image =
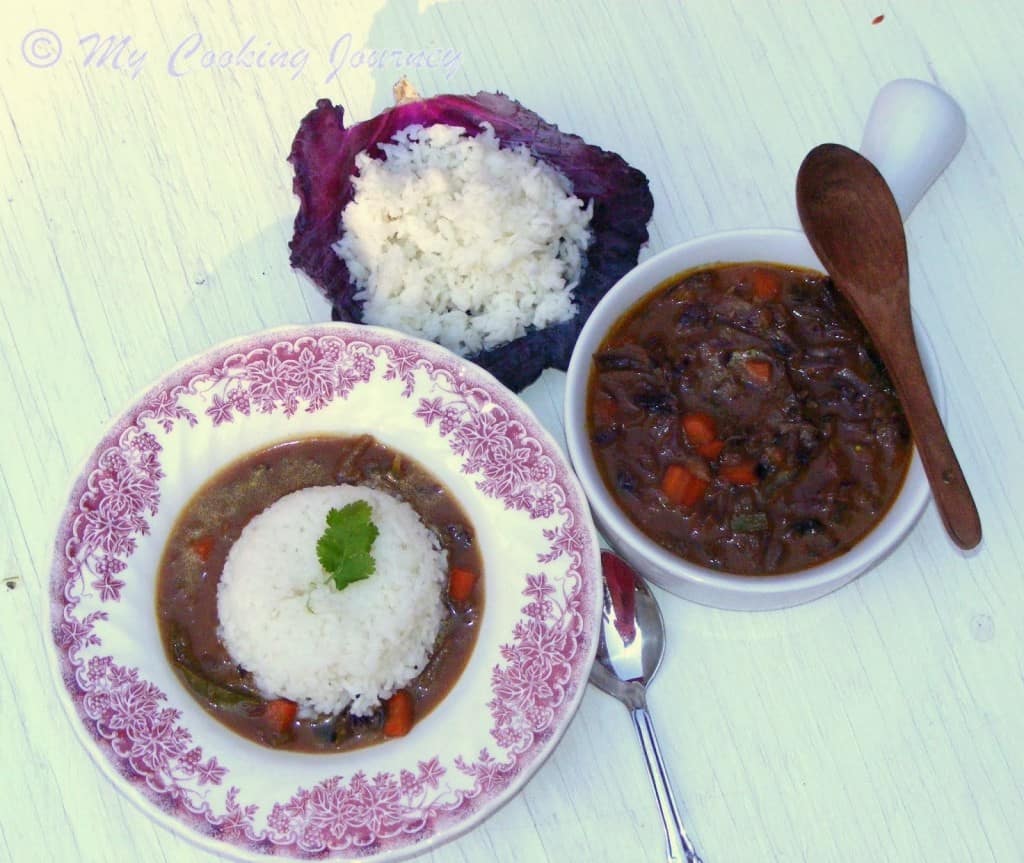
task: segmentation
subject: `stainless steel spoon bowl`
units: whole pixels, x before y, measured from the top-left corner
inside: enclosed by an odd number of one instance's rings
[[[663,821],[669,861],[681,863],[702,863],[682,824],[646,704],[646,689],[659,667],[664,651],[664,622],[656,600],[646,585],[626,562],[611,552],[603,551],[604,601],[602,625],[596,660],[589,681],[627,706],[638,734]]]

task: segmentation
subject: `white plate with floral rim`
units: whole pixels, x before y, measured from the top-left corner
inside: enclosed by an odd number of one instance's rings
[[[58,694],[87,749],[114,784],[159,821],[209,849],[240,858],[395,859],[431,849],[475,826],[519,791],[559,741],[582,697],[596,648],[602,594],[598,542],[584,496],[560,449],[522,402],[485,372],[432,344],[386,330],[345,324],[275,329],[219,346],[177,368],[145,393],[112,425],[75,482],[58,528],[48,602]],[[155,609],[155,572],[177,514],[206,479],[239,457],[280,441],[314,435],[366,433],[423,463],[448,487],[474,522],[483,557],[486,604],[476,646],[455,688],[406,737],[347,753],[320,755],[273,751],[236,736],[203,711],[174,676],[159,637]]]

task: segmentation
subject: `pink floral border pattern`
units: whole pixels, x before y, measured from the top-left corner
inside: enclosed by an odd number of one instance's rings
[[[593,643],[599,577],[586,566],[596,555],[582,500],[566,494],[572,482],[564,463],[551,457],[505,392],[442,350],[366,328],[340,324],[281,333],[216,350],[170,376],[129,411],[96,450],[74,489],[59,533],[51,581],[52,631],[64,684],[85,729],[121,778],[161,809],[195,831],[247,852],[321,858],[338,853],[365,857],[419,843],[458,823],[501,795],[524,769],[535,765],[546,744],[568,720],[568,706],[587,678],[586,648]],[[542,531],[550,547],[537,558],[538,571],[527,575],[521,617],[491,674],[491,733],[497,756],[487,748],[446,765],[436,755],[392,774],[334,776],[273,805],[262,829],[256,822],[260,807],[243,801],[244,790],[229,784],[222,809],[216,811],[207,790],[230,781],[230,769],[195,745],[179,711],[166,705],[166,693],[102,651],[102,628],[110,613],[95,606],[118,604],[130,575],[129,561],[160,503],[161,448],[157,428],[165,434],[207,422],[216,427],[256,412],[316,412],[370,381],[377,369],[411,401],[420,375],[429,383],[433,397],[409,406],[426,427],[437,427],[482,493],[554,526]],[[543,567],[565,557],[568,575],[553,581]],[[459,773],[472,778],[472,788],[455,790],[445,778]],[[187,407],[198,401],[207,407],[198,415]]]

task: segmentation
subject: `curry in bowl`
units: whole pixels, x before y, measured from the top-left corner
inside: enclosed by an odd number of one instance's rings
[[[645,535],[685,560],[718,571],[741,575],[772,575],[796,572],[834,558],[854,546],[882,519],[899,492],[913,452],[910,431],[893,386],[857,316],[827,278],[813,271],[763,262],[700,267],[669,279],[636,303],[612,326],[594,355],[586,399],[587,430],[595,463],[614,502]]]

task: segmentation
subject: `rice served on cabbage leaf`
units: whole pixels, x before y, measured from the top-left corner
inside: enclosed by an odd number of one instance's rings
[[[413,333],[439,343],[463,356],[500,346],[526,334],[528,328],[540,329],[572,318],[577,311],[571,297],[581,274],[593,208],[572,194],[569,182],[561,173],[531,155],[524,147],[502,149],[489,124],[475,138],[460,127],[437,124],[429,127],[411,126],[399,131],[391,142],[380,145],[387,158],[374,160],[364,152],[357,156],[356,195],[342,213],[343,235],[335,247],[358,286],[364,321]]]
[[[654,207],[646,176],[617,155],[587,144],[580,137],[566,134],[505,95],[481,92],[473,96],[444,95],[398,105],[369,120],[345,129],[343,108],[323,98],[301,124],[288,157],[295,170],[294,189],[300,200],[291,247],[291,264],[307,273],[332,303],[334,320],[366,322],[359,286],[335,248],[342,235],[342,212],[356,195],[357,156],[364,153],[375,160],[386,157],[382,147],[407,127],[441,124],[463,128],[467,136],[476,136],[490,126],[503,148],[523,148],[568,178],[573,194],[593,210],[590,228],[592,238],[572,300],[577,310],[572,318],[543,327],[528,326],[525,333],[497,347],[486,347],[467,356],[516,391],[530,384],[547,367],[565,369],[581,327],[605,292],[636,263],[639,250],[648,239],[647,225]]]

